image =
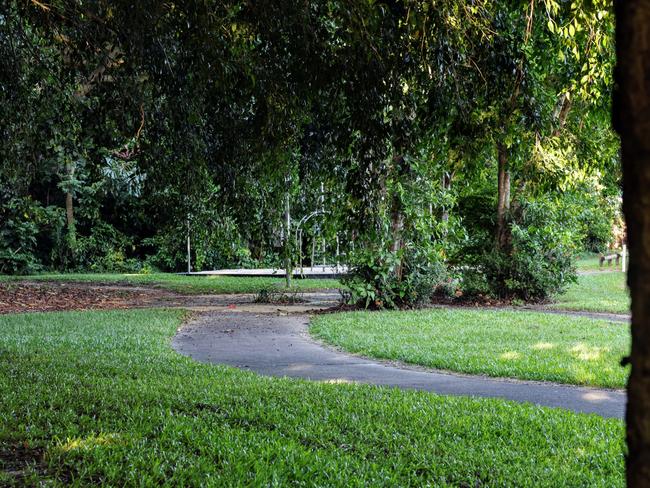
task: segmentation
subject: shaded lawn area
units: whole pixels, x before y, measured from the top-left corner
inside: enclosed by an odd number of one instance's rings
[[[624,431],[620,420],[496,400],[443,397],[427,393],[356,385],[329,384],[263,377],[234,369],[197,363],[172,351],[168,342],[183,318],[179,311],[130,311],[45,313],[0,316],[0,469],[0,484],[74,484],[208,486],[238,485],[401,486],[624,486]]]
[[[423,311],[353,312],[317,316],[313,320],[309,331],[316,337],[351,352],[382,359],[397,360],[429,367],[465,373],[615,388],[624,388],[629,371],[619,365],[621,358],[629,353],[630,343],[629,325],[625,324],[536,312],[453,309],[432,309]]]
[[[167,273],[135,274],[92,274],[70,273],[68,274],[47,274],[24,276],[14,276],[0,275],[0,282],[29,280],[34,281],[67,282],[85,282],[103,284],[120,284],[153,286],[181,293],[199,294],[220,293],[226,294],[245,293],[256,293],[265,288],[284,288],[285,283],[284,278],[264,277],[203,276],[190,276]],[[335,279],[294,279],[292,290],[301,291],[314,291],[337,288],[341,286],[339,281]]]
[[[610,266],[606,261],[602,267],[600,265],[600,254],[595,253],[591,253],[580,257],[576,260],[576,267],[578,271],[599,271],[606,272],[621,271],[621,261],[619,261],[618,267],[613,259]],[[615,252],[609,252],[605,255],[615,254]],[[629,253],[628,255],[628,261],[629,259]]]
[[[577,283],[570,285],[566,293],[556,297],[556,303],[550,304],[548,308],[584,311],[616,313],[625,314],[630,313],[630,301],[626,283],[626,275],[621,272],[603,272],[598,274],[579,275]]]

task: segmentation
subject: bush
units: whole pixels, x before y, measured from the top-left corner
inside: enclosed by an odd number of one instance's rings
[[[40,242],[46,240],[44,235],[62,227],[61,213],[52,207],[44,207],[30,198],[16,198],[10,199],[0,206],[0,221],[2,225],[0,229],[0,274],[28,274],[37,272],[43,269],[39,247]]]
[[[491,295],[492,292],[486,276],[484,268],[476,266],[477,267],[469,267],[463,268],[460,272],[460,285],[463,295],[471,297],[475,297],[481,295]],[[486,253],[485,256],[489,256]]]
[[[142,266],[139,260],[127,257],[127,252],[129,248],[133,249],[133,243],[128,237],[117,230],[111,224],[100,222],[93,227],[88,236],[78,236],[75,257],[75,263],[78,270],[89,270],[93,272],[139,272]]]
[[[349,274],[342,281],[350,290],[347,302],[368,308],[396,308],[417,306],[429,300],[439,287],[446,282],[447,275],[445,266],[440,260],[409,249],[404,249],[398,252],[365,250],[357,252],[352,258],[352,264]],[[401,276],[397,273],[400,262],[402,266]]]
[[[158,233],[153,237],[142,239],[142,245],[146,248],[153,250],[148,254],[145,260],[146,265],[164,271],[172,271],[185,270],[187,266],[186,241],[186,237],[179,232],[164,231]]]
[[[463,282],[463,294],[488,293],[502,298],[521,299],[528,301],[539,301],[563,292],[568,284],[576,281],[576,273],[573,258],[580,243],[575,239],[573,222],[565,220],[567,216],[552,201],[542,200],[524,203],[520,210],[519,221],[511,223],[512,235],[511,245],[509,251],[485,253],[473,268],[464,273]]]

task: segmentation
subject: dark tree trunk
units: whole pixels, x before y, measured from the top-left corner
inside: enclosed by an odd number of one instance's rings
[[[511,185],[506,148],[501,144],[497,144],[498,166],[498,191],[497,214],[496,245],[497,250],[502,251],[506,250],[510,243],[510,228],[508,222],[508,214],[510,207],[510,189]]]
[[[66,194],[65,207],[66,205],[66,220],[69,233],[74,233],[74,227],[75,223],[74,220],[73,197],[72,192],[68,191]]]
[[[628,452],[627,461],[627,483],[629,487],[650,487],[650,278],[650,182],[650,1],[620,0],[616,3],[617,87],[614,98],[614,124],[621,137],[621,154],[623,166],[623,197],[631,265],[628,274],[628,283],[631,295],[632,325],[631,374],[627,386],[628,400],[626,416]]]
[[[556,127],[552,134],[555,136],[559,136],[566,123],[566,120],[571,108],[571,100],[568,94],[565,94],[563,97],[556,114]]]

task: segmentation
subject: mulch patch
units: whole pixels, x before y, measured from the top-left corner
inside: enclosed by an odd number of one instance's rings
[[[42,471],[43,457],[43,453],[42,449],[36,448],[30,448],[26,442],[22,444],[0,444],[0,471],[18,483],[23,478],[26,469],[30,468],[37,471]]]
[[[451,297],[443,295],[432,296],[431,305],[439,305],[463,307],[509,307],[513,305],[513,301],[510,299],[498,299],[483,295],[467,296],[460,295]]]
[[[157,292],[150,290],[141,290],[110,289],[98,287],[57,284],[9,283],[0,285],[0,314],[28,312],[39,312],[102,309],[121,309],[147,305],[154,302],[157,298]]]
[[[408,308],[403,308],[403,310],[416,309],[427,309],[440,307],[459,308],[507,308],[518,307],[524,305],[519,301],[512,300],[507,298],[501,299],[494,298],[482,295],[474,296],[466,296],[460,295],[454,296],[438,295],[434,295],[429,302],[416,307]],[[314,314],[323,314],[362,310],[373,311],[379,311],[383,309],[371,306],[366,309],[362,306],[340,303],[335,306],[325,309],[315,311]],[[527,302],[525,305],[529,307],[539,307],[549,302],[539,301],[537,302]]]

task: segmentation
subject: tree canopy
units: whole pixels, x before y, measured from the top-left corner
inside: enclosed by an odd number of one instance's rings
[[[562,287],[574,253],[584,250],[601,250],[611,243],[619,196],[618,143],[609,122],[614,23],[611,3],[605,0],[577,2],[523,0],[519,1],[281,2],[209,1],[163,2],[8,1],[0,12],[0,132],[1,273],[26,273],[46,269],[185,269],[187,236],[191,240],[193,269],[334,261],[338,254],[362,274],[384,269],[400,283],[388,300],[412,295],[420,285],[454,281],[443,269],[481,269],[479,276],[466,278],[468,293],[487,289],[537,298]]]

